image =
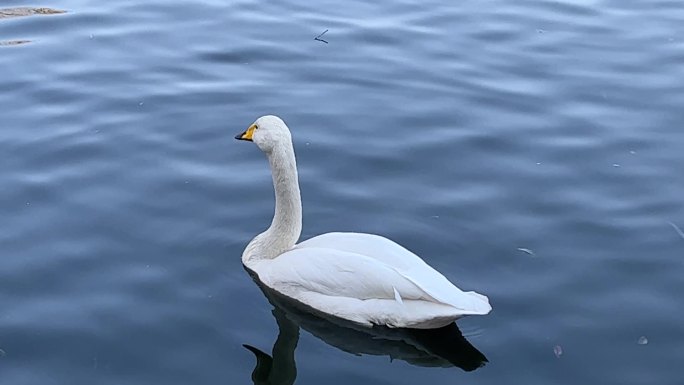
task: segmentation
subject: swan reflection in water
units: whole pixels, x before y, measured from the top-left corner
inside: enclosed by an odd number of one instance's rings
[[[295,351],[299,338],[300,327],[328,344],[346,352],[357,355],[368,355],[389,356],[391,360],[398,359],[417,366],[438,367],[458,367],[466,371],[472,371],[482,366],[488,361],[486,357],[465,339],[455,323],[436,329],[392,329],[385,327],[366,328],[341,320],[326,319],[310,313],[298,304],[261,284],[257,278],[250,274],[274,308],[272,312],[279,327],[279,333],[270,355],[248,344],[242,345],[256,355],[256,365],[252,373],[253,384],[290,385],[295,382],[297,372],[295,358]]]

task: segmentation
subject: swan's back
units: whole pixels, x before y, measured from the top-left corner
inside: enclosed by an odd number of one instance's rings
[[[424,290],[438,301],[475,314],[486,314],[492,310],[487,297],[474,292],[463,292],[440,273],[415,254],[398,244],[384,237],[372,234],[345,232],[334,232],[320,235],[300,243],[294,248],[317,247],[328,247],[363,255],[373,258],[391,267],[399,273]]]

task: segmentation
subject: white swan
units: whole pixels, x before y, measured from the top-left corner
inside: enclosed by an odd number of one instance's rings
[[[255,121],[246,131],[236,136],[236,139],[252,141],[267,155],[270,164],[275,192],[275,214],[270,227],[251,241],[243,252],[242,261],[246,268],[252,271],[264,285],[324,315],[336,317],[369,327],[375,325],[422,329],[442,327],[465,315],[484,315],[492,310],[487,297],[474,292],[463,292],[419,257],[391,240],[377,235],[357,233],[326,233],[297,244],[302,228],[302,208],[294,150],[289,129],[281,119],[275,116],[263,116]]]

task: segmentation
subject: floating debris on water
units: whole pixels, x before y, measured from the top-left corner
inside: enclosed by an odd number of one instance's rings
[[[615,163],[614,162],[613,167],[617,167],[615,168],[620,167],[622,166],[619,164]]]
[[[679,235],[684,239],[684,233],[676,224],[672,222],[668,222]]]
[[[558,359],[563,354],[563,350],[561,346],[559,345],[555,345],[553,349],[554,354]]]
[[[57,14],[65,13],[66,11],[48,8],[17,7],[15,8],[0,8],[0,20],[10,18],[29,16],[34,15]],[[29,43],[31,42],[31,40],[21,39],[16,40],[0,41],[0,46],[14,46]]]
[[[648,339],[646,338],[648,337],[642,336],[637,340],[637,344],[641,345],[645,345],[648,344]]]
[[[34,15],[54,14],[58,14],[65,13],[66,11],[48,8],[17,7],[15,8],[6,8],[0,9],[0,19],[6,18],[19,17]]]
[[[0,41],[0,46],[11,46],[24,44],[29,43],[32,41],[30,40],[12,40],[8,41]]]
[[[6,356],[6,352],[2,349],[0,349],[0,358],[4,357]]]
[[[536,255],[532,250],[525,248],[517,248],[517,250],[525,253],[531,256],[536,257]]]
[[[630,150],[629,153],[633,155],[636,154],[636,151],[632,150]]]
[[[327,29],[320,34],[314,38],[314,40],[322,42],[326,44],[328,44],[328,41],[320,38],[329,31]]]

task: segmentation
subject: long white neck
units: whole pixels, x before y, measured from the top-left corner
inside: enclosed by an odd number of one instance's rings
[[[272,151],[267,154],[271,169],[275,195],[275,213],[270,227],[264,232],[255,237],[248,245],[242,255],[242,261],[247,267],[260,260],[274,258],[293,247],[296,243],[300,236],[302,227],[302,209],[295,156],[292,143],[288,141],[274,147]]]

